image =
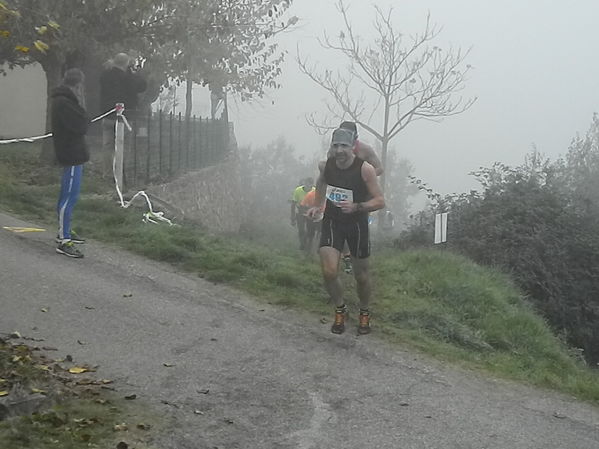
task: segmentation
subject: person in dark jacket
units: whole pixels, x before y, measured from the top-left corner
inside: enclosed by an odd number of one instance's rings
[[[56,252],[71,257],[80,258],[84,255],[73,245],[77,243],[83,243],[83,240],[74,236],[71,229],[71,218],[74,207],[78,199],[83,171],[83,164],[89,161],[89,152],[85,138],[90,121],[84,108],[84,100],[83,91],[84,76],[80,69],[73,68],[66,71],[62,84],[51,92],[51,118],[54,148],[57,161],[62,168],[61,189],[57,205],[58,222],[59,226]]]
[[[130,121],[135,121],[138,111],[138,95],[146,90],[147,86],[146,80],[142,76],[131,69],[129,56],[124,53],[119,53],[111,60],[106,63],[105,68],[100,77],[100,94],[101,114],[114,108],[116,103],[123,103],[125,108],[125,114]],[[115,142],[115,115],[113,114],[103,120],[103,177],[109,177],[112,173],[112,159]]]

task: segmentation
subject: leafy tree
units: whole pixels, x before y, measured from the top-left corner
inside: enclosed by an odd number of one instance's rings
[[[409,160],[399,157],[392,148],[388,155],[385,169],[388,173],[387,182],[387,189],[385,193],[385,197],[386,209],[389,209],[394,215],[396,225],[396,229],[400,229],[408,222],[409,212],[411,207],[410,198],[418,193],[418,189],[410,180],[413,170],[412,165]]]
[[[284,57],[273,38],[279,32],[295,24],[298,18],[292,17],[285,24],[281,18],[291,4],[291,0],[173,0],[170,19],[162,42],[156,40],[153,51],[161,61],[169,78],[179,82],[187,82],[186,103],[186,117],[190,114],[192,101],[191,96],[193,83],[209,86],[212,92],[222,96],[227,91],[239,94],[243,101],[263,96],[266,88],[280,87],[276,80],[281,73],[280,66]]]
[[[536,307],[558,331],[562,333],[570,344],[583,349],[586,360],[594,364],[599,361],[599,330],[596,325],[599,315],[599,277],[596,272],[599,265],[599,229],[595,226],[599,215],[599,204],[594,196],[599,168],[599,153],[596,116],[586,138],[575,138],[566,159],[550,162],[535,151],[527,157],[525,164],[514,168],[498,163],[490,168],[483,168],[474,174],[483,186],[483,191],[444,197],[430,193],[434,202],[430,210],[436,212],[449,211],[448,247],[465,254],[479,263],[499,267],[508,272],[528,295]],[[420,239],[424,228],[430,229],[433,225],[428,217],[403,236],[404,242],[414,238]]]
[[[348,9],[343,0],[338,0],[337,6],[343,20],[343,29],[335,39],[326,34],[320,42],[322,47],[345,57],[348,63],[345,69],[335,71],[310,64],[307,59],[298,54],[299,68],[312,80],[327,91],[332,101],[327,104],[328,117],[321,119],[312,114],[308,120],[318,130],[327,130],[347,117],[368,131],[381,143],[382,153],[381,162],[386,166],[389,143],[412,122],[419,120],[437,120],[464,112],[476,101],[456,96],[464,88],[467,74],[472,67],[464,63],[468,53],[455,49],[444,50],[430,44],[440,33],[440,28],[431,23],[428,16],[423,32],[412,37],[404,36],[393,23],[392,10],[384,11],[375,5],[376,18],[373,24],[374,41],[366,42],[357,35],[348,17]],[[386,184],[383,174],[382,186],[384,190]]]
[[[21,27],[21,15],[20,11],[12,6],[7,5],[4,1],[0,1],[0,42],[3,46],[2,51],[8,55],[12,53],[12,57],[7,59],[11,66],[18,65],[27,60],[27,56],[32,50],[44,53],[48,50],[49,46],[45,41],[49,35],[50,38],[57,33],[59,26],[55,21],[40,22],[34,27],[35,33],[32,37],[32,41],[25,41],[19,40],[19,36],[15,37],[15,31]],[[4,72],[4,68],[0,67],[0,73]]]
[[[307,161],[302,157],[296,157],[294,147],[289,145],[283,137],[280,137],[263,148],[253,150],[249,148],[241,149],[241,163],[246,177],[243,184],[247,186],[247,195],[246,202],[248,206],[251,219],[258,221],[266,219],[270,221],[286,220],[289,215],[289,203],[293,190],[299,185],[300,181],[308,177],[316,178],[317,172],[317,161]]]
[[[171,78],[210,85],[215,89],[229,89],[240,94],[244,100],[263,94],[266,87],[278,87],[275,78],[281,73],[280,66],[283,55],[278,53],[276,43],[267,45],[266,41],[279,31],[293,24],[296,18],[284,24],[278,22],[291,1],[279,0],[132,0],[124,1],[49,0],[38,2],[31,0],[11,0],[6,9],[2,29],[9,33],[0,40],[0,64],[6,62],[12,67],[39,62],[46,75],[48,91],[57,85],[65,68],[71,66],[81,67],[87,75],[88,109],[97,113],[98,78],[104,61],[118,51],[133,53],[151,79],[150,88],[152,100],[159,95],[159,86]],[[45,41],[25,50],[15,51],[17,43],[36,41],[41,33],[46,37]]]
[[[0,40],[0,64],[8,63],[9,67],[24,66],[38,62],[45,72],[48,92],[60,83],[62,73],[66,67],[76,65],[84,68],[86,62],[97,60],[97,55],[124,48],[140,48],[146,42],[160,33],[162,25],[168,15],[163,2],[148,0],[130,0],[126,2],[118,0],[107,0],[102,2],[79,0],[47,0],[42,2],[31,0],[11,0],[5,2],[9,9],[19,11],[18,18],[8,23],[9,36],[5,39]],[[26,50],[15,51],[19,44],[25,42],[38,42],[40,35],[44,37],[43,45],[39,43]],[[47,145],[43,154],[48,161],[52,156]],[[88,80],[88,93],[98,88]],[[48,103],[47,112],[47,124],[50,119]],[[39,26],[45,23],[49,25]]]

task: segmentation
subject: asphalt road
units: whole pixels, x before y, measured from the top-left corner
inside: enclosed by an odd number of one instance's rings
[[[72,354],[77,361],[100,365],[98,377],[114,379],[119,390],[139,395],[175,424],[160,442],[160,447],[176,449],[233,448],[322,449],[426,448],[519,449],[599,449],[599,409],[562,395],[497,380],[447,366],[423,356],[389,346],[372,335],[358,338],[351,330],[337,337],[318,318],[258,303],[242,293],[176,271],[172,268],[90,241],[85,246],[86,259],[73,260],[54,253],[53,232],[15,233],[1,228],[5,226],[35,227],[0,213],[0,332],[18,331],[24,335],[45,339],[44,344],[58,348],[60,354]]]

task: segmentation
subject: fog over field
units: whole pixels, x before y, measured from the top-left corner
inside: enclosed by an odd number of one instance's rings
[[[591,0],[567,0],[551,2],[539,0],[494,2],[470,0],[406,0],[394,1],[376,0],[381,7],[394,6],[394,21],[405,35],[421,31],[430,12],[432,21],[443,28],[435,42],[440,48],[458,47],[471,50],[466,62],[474,68],[469,74],[462,96],[479,98],[473,107],[461,115],[450,117],[439,123],[421,121],[411,125],[392,142],[390,147],[414,164],[414,175],[423,179],[440,193],[463,191],[477,185],[468,172],[496,161],[518,165],[533,145],[552,159],[566,152],[569,142],[576,133],[586,131],[599,102],[599,42],[596,38],[595,24],[599,11],[599,3]],[[280,81],[283,88],[271,92],[260,104],[231,104],[231,118],[235,123],[238,140],[241,145],[263,146],[282,134],[301,154],[311,155],[322,147],[322,138],[304,121],[307,113],[324,110],[325,92],[299,71],[295,58],[297,46],[322,68],[344,68],[345,61],[320,48],[315,39],[325,31],[336,37],[341,29],[341,15],[335,10],[335,0],[304,0],[294,2],[289,12],[301,18],[295,30],[280,35],[281,46],[289,52]],[[364,41],[372,36],[373,2],[355,1],[349,3],[351,20]],[[373,144],[375,140],[362,131],[362,139]]]

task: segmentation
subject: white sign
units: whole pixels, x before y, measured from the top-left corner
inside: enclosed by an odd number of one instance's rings
[[[448,213],[444,213],[440,214],[435,214],[435,230],[434,243],[436,244],[443,243],[447,241],[447,225]]]
[[[332,202],[336,205],[342,201],[346,201],[353,202],[353,191],[348,189],[343,188],[330,185],[328,185],[326,191],[326,198]]]

